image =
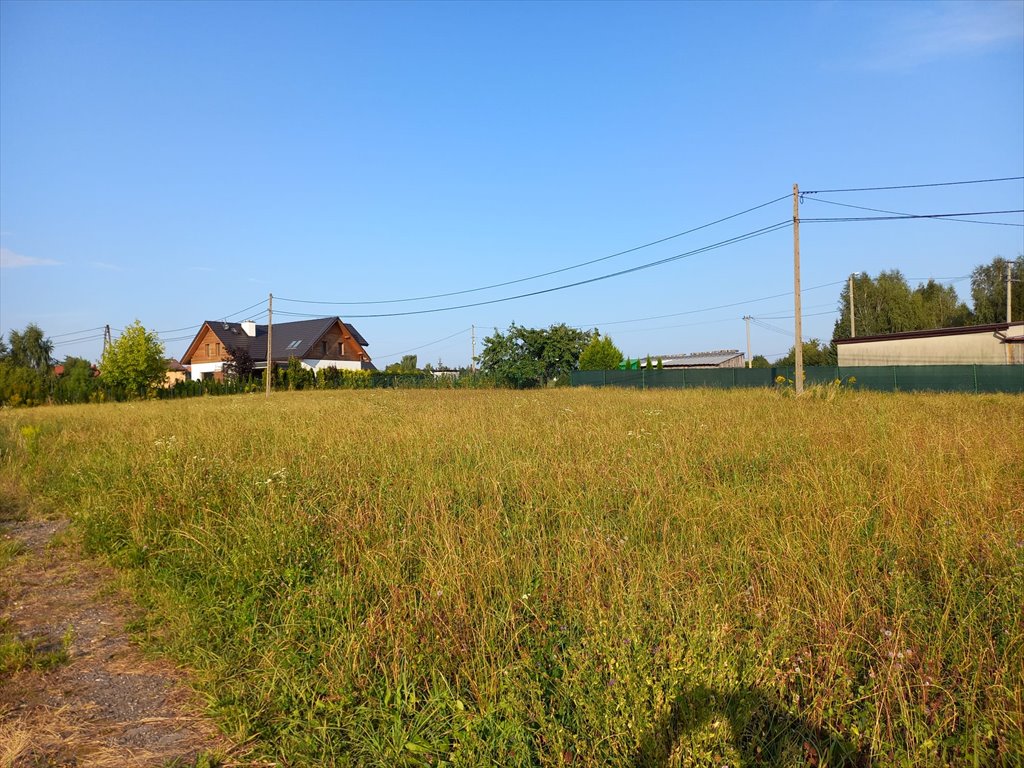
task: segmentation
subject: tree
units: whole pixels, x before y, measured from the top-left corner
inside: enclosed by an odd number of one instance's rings
[[[10,353],[10,349],[5,340],[0,336],[0,361],[6,360]]]
[[[963,326],[971,323],[971,313],[966,304],[960,300],[953,285],[945,286],[930,278],[927,283],[920,284],[914,289],[913,297],[917,310],[920,330]]]
[[[761,355],[755,355],[751,361],[751,368],[770,368],[771,364],[765,356]],[[794,357],[795,359],[795,352]]]
[[[834,350],[828,345],[817,339],[813,339],[803,343],[803,365],[808,366],[824,366],[837,364]],[[791,347],[787,355],[775,361],[775,366],[795,366],[795,347]]]
[[[255,374],[255,364],[247,349],[242,347],[238,347],[228,351],[228,356],[222,367],[223,374],[226,379],[230,381],[248,381],[254,378]]]
[[[96,386],[93,365],[87,360],[68,355],[62,363],[64,371],[56,383],[56,391],[55,398],[58,402],[71,403],[88,402]]]
[[[581,353],[578,362],[579,370],[613,370],[617,368],[623,357],[621,352],[614,344],[609,336],[601,336],[597,333]]]
[[[481,371],[492,375],[499,384],[516,387],[532,387],[552,382],[567,375],[578,368],[580,356],[593,337],[595,332],[583,331],[561,324],[553,325],[546,329],[530,329],[513,323],[505,334],[495,330],[494,334],[485,338],[480,360]]]
[[[31,323],[21,332],[12,330],[9,334],[10,350],[7,357],[14,366],[25,367],[45,373],[53,364],[52,354],[54,347],[53,342],[46,338],[42,330],[35,323]]]
[[[1006,275],[1008,259],[996,257],[991,263],[974,268],[971,277],[971,292],[973,304],[973,322],[980,324],[1006,322]],[[1013,277],[1015,281],[1011,285],[1011,294],[1013,319],[1018,320],[1024,317],[1024,255],[1019,255],[1013,262]]]
[[[137,320],[124,329],[120,337],[112,342],[105,350],[101,362],[101,379],[111,386],[122,389],[130,396],[140,395],[160,385],[166,374],[163,346],[154,332],[147,331]]]

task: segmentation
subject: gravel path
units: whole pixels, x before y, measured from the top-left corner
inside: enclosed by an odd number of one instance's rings
[[[115,766],[191,766],[203,755],[228,753],[228,744],[212,723],[200,715],[200,706],[185,684],[183,672],[167,661],[149,658],[128,638],[125,628],[131,605],[111,587],[111,571],[78,558],[72,545],[55,544],[67,523],[35,520],[7,523],[1,537],[18,542],[22,551],[0,575],[0,627],[33,647],[36,658],[51,658],[54,664],[48,669],[23,668],[12,673],[0,671],[0,767]]]

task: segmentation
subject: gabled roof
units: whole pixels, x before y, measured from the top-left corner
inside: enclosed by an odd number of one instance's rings
[[[355,328],[336,317],[327,317],[286,323],[273,323],[272,356],[275,361],[285,361],[292,357],[317,359],[321,356],[315,352],[314,346],[336,323],[340,323],[360,346],[365,348],[369,344]],[[266,362],[267,340],[267,325],[255,325],[255,336],[250,336],[244,331],[241,323],[206,320],[181,360],[191,359],[194,349],[207,327],[216,335],[229,353],[245,350],[254,362]]]

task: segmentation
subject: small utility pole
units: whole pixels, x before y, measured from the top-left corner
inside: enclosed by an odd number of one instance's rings
[[[268,314],[266,364],[266,397],[269,398],[271,391],[271,384],[273,372],[272,345],[272,292],[268,296]]]
[[[103,348],[103,352],[105,353],[112,343],[111,331],[109,323],[104,327]]]
[[[747,356],[746,367],[751,369],[752,365],[750,331],[750,324],[751,316],[745,315],[743,318],[746,324],[746,336]]]
[[[801,303],[800,261],[799,238],[799,192],[798,185],[794,183],[793,188],[793,228],[794,250],[794,300],[795,322],[795,391],[798,396],[803,393],[803,378],[804,374],[803,365]]]
[[[1006,270],[1006,323],[1012,323],[1012,272],[1013,262],[1007,259]]]
[[[854,303],[854,293],[853,274],[851,274],[849,278],[849,297],[850,323],[851,338],[855,338],[855,326]]]
[[[471,372],[474,373],[476,372],[475,363],[475,324],[471,326]]]

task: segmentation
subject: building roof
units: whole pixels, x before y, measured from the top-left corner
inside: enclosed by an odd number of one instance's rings
[[[851,344],[867,342],[927,338],[967,334],[982,333],[992,334],[1005,332],[1015,325],[1024,328],[1024,324],[1016,321],[1012,323],[998,323],[979,325],[922,330],[865,336],[859,336],[854,338],[838,339],[832,341],[837,345]]]
[[[743,354],[737,350],[720,350],[707,352],[670,354],[666,355],[651,356],[651,361],[656,362],[659,358],[664,366],[675,367],[700,366],[713,366],[720,365]]]
[[[272,354],[274,361],[287,361],[290,357],[307,358],[318,358],[319,354],[311,354],[314,344],[337,323],[341,323],[362,348],[370,345],[355,328],[336,317],[326,317],[300,321],[273,324]],[[210,327],[231,354],[243,349],[254,362],[266,362],[268,325],[255,325],[255,336],[250,336],[243,330],[242,323],[206,320],[203,325]],[[189,351],[203,332],[201,329],[190,345]],[[190,356],[187,352],[183,359]]]

